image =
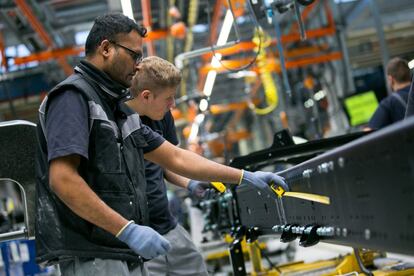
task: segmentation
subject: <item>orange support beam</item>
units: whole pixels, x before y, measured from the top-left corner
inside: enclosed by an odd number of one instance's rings
[[[308,40],[309,39],[317,38],[325,36],[333,35],[337,32],[336,31],[335,27],[328,27],[324,28],[320,28],[318,29],[308,30],[306,32]],[[282,43],[287,43],[300,41],[300,34],[296,33],[298,34],[291,34],[283,35],[281,38]]]
[[[36,61],[43,62],[52,59],[61,59],[73,55],[78,55],[84,51],[84,47],[73,47],[71,48],[66,48],[46,50],[46,51],[35,53],[27,56],[21,57],[17,57],[13,59],[15,65],[20,65],[25,64],[29,62]],[[144,38],[144,41],[152,40],[156,40],[164,38],[169,34],[166,30],[158,30],[156,31],[152,31],[148,33],[147,37]],[[0,46],[1,48],[1,41]]]
[[[146,37],[144,38],[144,42],[152,41],[161,39],[165,38],[169,35],[169,31],[167,30],[149,30]]]
[[[304,47],[293,49],[286,51],[285,55],[285,58],[294,58],[312,55],[319,54],[322,52],[326,51],[329,49],[329,45],[325,44],[321,44],[323,45],[314,46]],[[278,52],[277,55],[275,56],[278,56]]]
[[[35,16],[33,12],[29,6],[27,4],[25,0],[14,0],[14,1],[26,17],[29,22],[34,30],[40,37],[45,44],[46,47],[53,47],[53,42],[46,31],[45,30],[42,25]]]
[[[53,46],[53,41],[45,30],[42,25],[36,17],[31,9],[27,4],[25,0],[14,0],[14,1],[19,8],[26,17],[29,22],[36,33],[37,33],[48,48],[52,48],[54,45]],[[57,59],[57,60],[59,64],[62,68],[64,71],[66,75],[70,75],[73,71],[72,67],[69,65],[64,57],[61,57]]]
[[[226,1],[223,3],[226,8],[228,9],[232,9],[232,11],[234,15],[236,18],[241,16],[244,14],[245,6],[245,0],[229,0],[231,1]]]
[[[241,42],[233,46],[223,49],[214,51],[223,55],[223,56],[230,55],[240,53],[252,50],[256,46],[253,42],[245,41],[246,42]],[[333,35],[336,33],[336,29],[333,27],[327,27],[323,28],[309,30],[307,32],[307,38],[310,39],[317,38],[325,36]],[[282,43],[288,43],[300,41],[300,33],[292,33],[294,34],[283,35],[281,38]],[[211,52],[203,55],[207,60],[211,58],[213,54]],[[272,40],[271,44],[272,46],[276,45],[276,40]]]
[[[212,20],[211,18],[210,37],[210,42],[211,44],[215,44],[214,42],[216,41],[217,37],[217,33],[219,21],[221,17],[222,13],[222,9],[223,1],[225,0],[217,0],[215,3],[213,11]]]
[[[219,21],[222,15],[222,7],[224,3],[224,0],[216,0],[211,21],[210,32],[210,39],[209,43],[210,45],[214,45],[216,41],[217,37],[217,33]],[[197,85],[197,89],[202,92],[205,82],[205,76],[200,76],[198,79]],[[212,58],[212,54],[207,54],[202,56],[202,58],[205,63],[209,62]]]
[[[8,66],[6,57],[5,52],[5,45],[3,37],[3,33],[0,29],[0,45],[1,63],[1,67],[4,67],[7,72],[8,68]]]
[[[141,0],[141,4],[143,20],[144,27],[148,29],[147,30],[151,31],[152,27],[152,23],[151,6],[151,2],[148,0]],[[146,40],[145,43],[146,43],[147,51],[148,55],[151,56],[155,55],[155,49],[153,43],[150,41],[152,40]]]
[[[237,103],[221,104],[212,105],[209,110],[210,110],[211,114],[215,115],[228,112],[230,111],[243,110],[249,107],[247,102],[235,102]]]
[[[78,55],[83,52],[84,52],[84,48],[82,47],[75,47],[73,48],[54,49],[36,53],[22,57],[18,57],[14,58],[14,64],[16,65],[20,65],[35,61],[37,61],[41,62],[46,61],[50,59],[55,59],[62,58],[68,56],[74,55]]]
[[[296,60],[286,61],[286,68],[288,69],[302,67],[313,64],[326,62],[334,60],[338,60],[342,58],[342,52],[333,52],[331,53],[325,54],[317,56],[301,58]],[[238,60],[222,60],[223,65],[228,68],[235,68],[246,65],[251,60],[247,59],[242,59]],[[201,67],[199,71],[201,75],[205,75],[211,70],[215,70],[219,73],[228,71],[223,67],[214,68],[210,65],[206,65]],[[267,62],[268,64],[268,70],[277,72],[278,74],[280,71],[280,64],[273,58],[268,58]],[[258,68],[253,66],[252,70],[258,72]]]
[[[336,34],[336,29],[332,13],[326,0],[323,2],[324,8],[326,14],[328,25],[325,27],[315,29],[307,30],[307,39],[314,39],[326,36],[331,36]],[[245,42],[241,42],[231,47],[215,51],[216,53],[220,53],[224,56],[229,55],[250,51],[256,46],[253,42],[247,41]],[[281,36],[281,40],[282,44],[284,44],[301,41],[300,35],[298,31],[287,34]],[[306,7],[302,13],[303,20],[307,18],[312,10],[316,7],[316,1],[314,3]],[[207,53],[203,55],[203,61],[207,61],[212,58],[212,53]],[[276,40],[272,40],[271,44],[272,46],[276,45]]]
[[[215,51],[218,53],[222,54],[223,57],[235,54],[246,52],[255,49],[253,48],[257,46],[252,42],[241,42],[236,45],[231,47]],[[314,53],[322,51],[328,49],[327,45],[325,44],[320,46],[316,46],[302,47],[298,49],[289,50],[285,55],[286,57],[295,56]],[[212,53],[209,53],[204,55],[207,55],[205,56],[212,57]],[[272,44],[276,44],[276,42],[272,40]],[[278,55],[277,51],[273,54]]]
[[[327,1],[324,1],[324,6],[326,14],[328,25],[329,26],[330,26],[335,29],[335,24],[333,15],[331,10]]]
[[[342,59],[342,53],[338,51],[317,56],[305,58],[302,58],[295,61],[287,61],[286,63],[286,67],[287,69],[294,68],[302,67],[313,64],[320,63],[328,62],[334,60],[338,60]]]

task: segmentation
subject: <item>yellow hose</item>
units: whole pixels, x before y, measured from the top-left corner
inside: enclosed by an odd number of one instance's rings
[[[193,37],[192,28],[195,24],[197,22],[198,8],[198,0],[191,0],[189,4],[188,13],[187,27],[187,31],[185,43],[183,52],[187,52],[191,50],[193,46]],[[189,75],[189,70],[186,66],[182,71],[181,90],[181,96],[185,96],[187,92],[187,88],[186,81]]]
[[[264,108],[259,108],[255,106],[254,110],[256,114],[261,115],[266,115],[275,110],[278,104],[278,99],[277,88],[274,81],[271,73],[268,68],[266,52],[266,48],[270,46],[271,40],[260,27],[255,32],[252,42],[256,44],[255,52],[258,53],[257,60],[257,65],[259,69],[260,78],[263,85],[265,95],[268,106]]]

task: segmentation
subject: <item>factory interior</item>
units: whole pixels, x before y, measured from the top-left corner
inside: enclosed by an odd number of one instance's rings
[[[202,260],[205,272],[174,272],[173,262],[169,272],[152,271],[151,260],[143,263],[150,275],[253,275],[368,275],[414,275],[414,121],[408,116],[411,97],[414,62],[414,0],[73,0],[0,0],[0,194],[0,276],[41,275],[66,275],[59,261],[45,264],[36,259],[38,242],[39,223],[43,208],[37,164],[42,141],[44,128],[42,108],[51,90],[74,73],[74,69],[85,57],[85,43],[96,18],[108,14],[122,14],[148,29],[142,43],[142,57],[157,56],[173,64],[180,72],[181,78],[170,108],[179,148],[218,163],[243,171],[238,186],[219,179],[206,183],[202,196],[194,195],[190,185],[178,187],[164,173],[166,189],[162,193],[168,200],[168,211],[189,236]],[[289,190],[280,190],[272,179],[264,191],[243,182],[245,176],[261,171],[283,178]],[[400,119],[380,126],[373,124],[374,118],[392,97],[402,111]],[[389,68],[396,59],[405,66],[409,76],[401,87]],[[140,65],[136,51],[114,42],[116,51],[129,54]],[[52,192],[52,197],[59,201],[53,208],[63,208],[67,202]],[[197,266],[176,252],[174,257],[190,267]],[[144,275],[108,272],[72,275]],[[132,219],[115,236],[128,229]],[[49,227],[54,227],[53,218],[48,218]],[[194,166],[189,159],[186,166]]]

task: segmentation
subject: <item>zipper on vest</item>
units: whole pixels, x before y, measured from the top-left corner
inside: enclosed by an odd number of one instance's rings
[[[142,224],[143,219],[143,215],[141,211],[141,205],[139,204],[139,200],[136,188],[135,187],[132,182],[132,175],[129,171],[129,169],[127,165],[126,167],[126,172],[128,176],[128,183],[133,192],[133,195],[135,203],[135,210],[132,208],[135,212],[140,221],[139,222],[137,221],[138,224]],[[120,159],[124,157],[123,152],[124,146],[123,148],[123,143],[122,141],[117,143],[119,148],[119,153],[121,158],[118,160],[122,160]],[[134,206],[133,202],[130,202],[130,205]],[[121,163],[123,162],[121,161],[120,161]]]
[[[123,144],[118,142],[117,144],[118,146],[118,160],[119,164],[120,172],[122,172],[122,158]]]

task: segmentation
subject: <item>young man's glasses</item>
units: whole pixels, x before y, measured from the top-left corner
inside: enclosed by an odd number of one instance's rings
[[[113,44],[117,46],[122,48],[127,51],[130,56],[132,57],[135,62],[135,64],[137,64],[141,62],[143,58],[143,53],[141,51],[137,52],[131,49],[116,42],[112,41],[109,41]]]

